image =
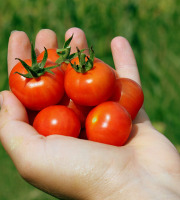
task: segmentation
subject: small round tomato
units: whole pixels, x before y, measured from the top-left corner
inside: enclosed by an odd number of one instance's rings
[[[70,109],[65,106],[59,105],[53,105],[55,106],[51,106],[47,107],[39,112],[35,118],[33,123],[33,127],[37,130],[39,134],[46,136],[57,134],[58,135],[62,135],[74,137],[78,137],[81,129],[80,122],[76,114]]]
[[[80,105],[91,106],[95,106],[109,99],[113,91],[114,86],[115,84],[115,80],[116,80],[114,71],[108,65],[103,62],[99,61],[99,59],[91,59],[91,56],[87,58],[88,57],[83,57],[84,54],[82,54],[82,57],[79,56],[72,60],[70,64],[68,66],[65,74],[65,78],[64,82],[66,94],[75,102]]]
[[[58,67],[49,70],[42,74],[38,77],[33,77],[29,76],[30,74],[27,75],[27,72],[30,73],[23,66],[21,62],[19,62],[19,63],[15,65],[10,74],[9,78],[9,82],[10,88],[11,90],[22,103],[23,105],[31,110],[40,110],[50,105],[56,104],[60,101],[63,96],[64,92],[64,74],[60,68]],[[49,61],[46,61],[44,67],[40,70],[45,69],[43,70],[50,68],[56,64]],[[32,62],[30,59],[29,60],[25,60],[25,62],[31,69]],[[37,65],[39,63],[40,65],[40,61],[37,61]],[[24,77],[26,74],[27,76],[28,77]]]
[[[143,92],[141,86],[134,81],[130,79],[126,78],[120,78],[116,80],[115,88],[112,97],[109,99],[113,101],[118,101],[129,113],[131,116],[132,120],[135,119],[136,116],[138,112],[142,106],[144,101],[144,97]]]
[[[61,105],[63,105],[71,109],[75,112],[79,119],[81,123],[81,127],[84,127],[85,125],[85,121],[88,114],[93,107],[87,106],[78,105],[77,103],[76,103],[66,95],[66,92],[63,97],[59,103]]]
[[[132,123],[131,118],[129,114],[119,103],[111,101],[107,101],[100,104],[91,110],[88,115],[86,121],[86,130],[87,138],[92,141],[108,144],[117,146],[121,146],[124,145],[128,138],[130,134],[132,126]]]

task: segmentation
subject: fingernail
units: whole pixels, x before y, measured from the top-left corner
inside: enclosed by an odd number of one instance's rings
[[[11,34],[18,31],[19,30],[14,30],[10,32],[12,33]]]

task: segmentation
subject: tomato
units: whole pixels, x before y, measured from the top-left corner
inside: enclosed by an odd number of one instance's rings
[[[86,130],[87,138],[92,141],[108,144],[117,146],[121,146],[124,145],[128,138],[130,134],[132,126],[132,123],[131,118],[128,112],[119,103],[111,101],[107,101],[100,104],[91,110],[88,115],[86,121]]]
[[[64,74],[60,69],[59,67],[51,69],[51,70],[54,74],[48,73],[50,72],[45,72],[44,74],[39,77],[35,78],[28,78],[21,75],[22,74],[26,74],[28,72],[27,71],[23,66],[21,62],[20,62],[15,65],[10,74],[9,79],[9,83],[11,90],[22,103],[26,107],[32,110],[40,110],[50,105],[56,104],[60,101],[63,96],[64,92]],[[49,61],[48,60],[45,64],[44,68],[47,68],[55,65],[56,64]],[[30,60],[25,60],[26,64],[30,66],[32,65],[32,61],[29,59]],[[37,61],[38,64],[41,61]]]
[[[64,105],[69,108],[70,108],[75,112],[79,119],[81,123],[81,127],[84,127],[85,125],[85,121],[87,116],[89,112],[93,107],[85,106],[78,105],[77,103],[76,103],[66,95],[66,92],[63,97],[59,103],[60,105]]]
[[[48,54],[48,58],[46,59],[50,60],[50,61],[55,63],[59,58],[60,56],[59,54],[58,56],[57,49],[47,49]],[[61,64],[61,68],[63,72],[65,72],[67,67],[67,63],[63,62]],[[44,56],[45,51],[44,51],[42,52],[41,52],[37,58],[37,60],[42,60]]]
[[[77,116],[71,109],[66,107],[67,106],[59,105],[55,105],[47,107],[46,108],[40,111],[37,115],[34,120],[33,127],[37,130],[39,134],[46,136],[57,134],[57,135],[61,135],[74,137],[78,137],[81,129],[80,122]]]
[[[144,101],[144,98],[143,91],[140,85],[138,84],[134,81],[130,79],[126,78],[120,78],[116,80],[116,83],[114,91],[112,96],[110,99],[110,100],[117,101],[128,111],[131,116],[132,120],[136,117],[138,112],[142,106]]]
[[[91,106],[95,106],[109,99],[112,94],[112,93],[115,83],[116,77],[115,79],[115,74],[112,68],[108,65],[105,63],[98,60],[100,59],[92,59],[90,54],[90,57],[85,57],[84,61],[83,58],[79,56],[73,59],[70,64],[69,63],[66,71],[64,83],[66,94],[76,103],[80,105]]]

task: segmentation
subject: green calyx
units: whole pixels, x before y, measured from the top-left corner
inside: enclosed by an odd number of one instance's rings
[[[50,67],[46,67],[45,69],[45,65],[48,57],[47,49],[45,48],[44,47],[45,51],[44,56],[41,62],[37,62],[37,59],[35,51],[32,44],[31,45],[31,54],[32,66],[30,66],[25,62],[22,60],[18,58],[15,58],[20,61],[23,66],[27,71],[28,72],[27,74],[23,74],[18,72],[14,72],[26,78],[37,78],[41,76],[47,72],[53,74],[55,74],[50,70],[59,66],[59,65],[52,66]]]
[[[71,59],[72,59],[78,56],[78,53],[77,52],[72,54],[69,52],[71,52],[71,48],[70,43],[73,38],[73,33],[72,36],[66,41],[65,42],[63,46],[64,47],[60,49],[56,49],[58,50],[56,51],[59,56],[59,57],[56,61],[57,64],[61,64],[62,62],[69,63],[70,63]],[[82,49],[81,52],[82,52],[86,49]]]
[[[73,64],[70,61],[71,66],[73,67],[76,72],[81,73],[85,73],[93,68],[93,64],[95,56],[95,54],[93,49],[91,46],[90,51],[90,56],[88,56],[80,51],[77,47],[77,52],[79,61],[79,65],[77,65],[75,61]],[[87,62],[86,60],[87,57]]]

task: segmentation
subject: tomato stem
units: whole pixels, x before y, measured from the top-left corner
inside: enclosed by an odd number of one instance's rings
[[[44,56],[41,62],[37,62],[37,59],[35,51],[32,42],[31,44],[31,54],[32,66],[30,66],[24,61],[18,58],[15,58],[15,59],[20,61],[22,65],[27,71],[28,72],[27,74],[23,74],[18,72],[14,72],[26,78],[37,78],[41,76],[47,72],[52,74],[54,73],[50,70],[57,67],[60,65],[56,65],[49,67],[45,68],[45,65],[48,57],[48,53],[46,48],[44,46],[45,51]]]
[[[73,64],[70,61],[71,66],[73,67],[76,72],[81,73],[85,73],[93,68],[93,64],[95,56],[95,54],[93,48],[92,46],[90,49],[90,56],[88,56],[80,51],[77,47],[77,52],[79,61],[79,65],[77,65],[75,61]]]
[[[74,33],[73,35],[72,33],[72,36],[66,41],[65,42],[63,46],[63,48],[59,49],[56,50],[57,54],[60,56],[56,61],[56,63],[61,64],[62,62],[69,63],[71,59],[75,58],[76,56],[77,58],[77,53],[70,54],[71,50],[70,42],[72,41]],[[82,52],[87,49],[82,49],[81,52]]]

